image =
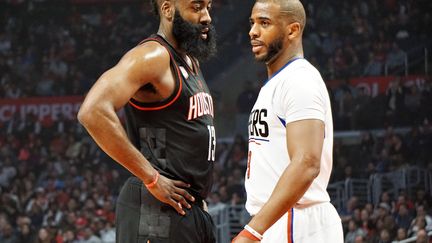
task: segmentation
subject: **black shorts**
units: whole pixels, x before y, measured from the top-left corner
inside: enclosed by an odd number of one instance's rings
[[[202,209],[202,202],[191,203],[192,209],[185,208],[186,216],[179,215],[170,205],[162,203],[151,195],[140,180],[135,177],[131,177],[126,182],[122,188],[116,204],[116,243],[212,243],[216,242],[213,222],[211,216]]]

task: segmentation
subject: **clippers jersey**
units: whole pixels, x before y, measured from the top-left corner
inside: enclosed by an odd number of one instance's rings
[[[142,42],[155,41],[165,47],[170,55],[170,64],[175,82],[175,86],[173,94],[163,102],[147,103],[142,103],[132,98],[125,108],[126,126],[129,139],[135,146],[161,174],[171,179],[178,180],[191,184],[189,191],[193,196],[202,198],[206,197],[212,185],[212,175],[216,141],[213,119],[214,115],[212,98],[199,67],[193,62],[195,73],[169,43],[160,36],[154,35]]]
[[[319,119],[325,123],[325,135],[322,152],[320,173],[297,204],[308,204],[320,202],[329,202],[330,198],[326,190],[331,172],[332,164],[333,128],[332,116],[329,96],[325,85],[319,72],[305,59],[294,59],[288,63],[269,79],[267,83],[261,88],[259,95],[250,115],[249,124],[249,143],[248,168],[246,172],[245,185],[247,193],[246,208],[251,215],[255,215],[268,200],[282,174],[290,162],[286,141],[286,124],[296,121],[307,119]]]

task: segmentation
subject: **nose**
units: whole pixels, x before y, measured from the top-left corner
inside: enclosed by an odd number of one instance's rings
[[[203,8],[202,13],[200,20],[200,23],[204,25],[206,25],[210,24],[212,20],[208,9],[207,8]]]
[[[251,24],[251,28],[249,32],[250,39],[254,39],[258,37],[259,36],[259,32],[256,24]]]

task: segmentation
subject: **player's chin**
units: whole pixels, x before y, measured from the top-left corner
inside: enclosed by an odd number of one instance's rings
[[[254,53],[255,59],[256,61],[261,62],[266,62],[267,58],[268,57],[264,54],[260,54]]]

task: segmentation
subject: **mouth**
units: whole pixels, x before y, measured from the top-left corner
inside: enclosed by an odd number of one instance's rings
[[[265,44],[260,41],[256,40],[252,40],[251,42],[252,50],[253,53],[257,53],[257,52],[261,51],[261,49],[265,46],[263,45]]]
[[[208,37],[209,28],[207,27],[205,28],[203,28],[200,35],[203,40],[206,40]]]

